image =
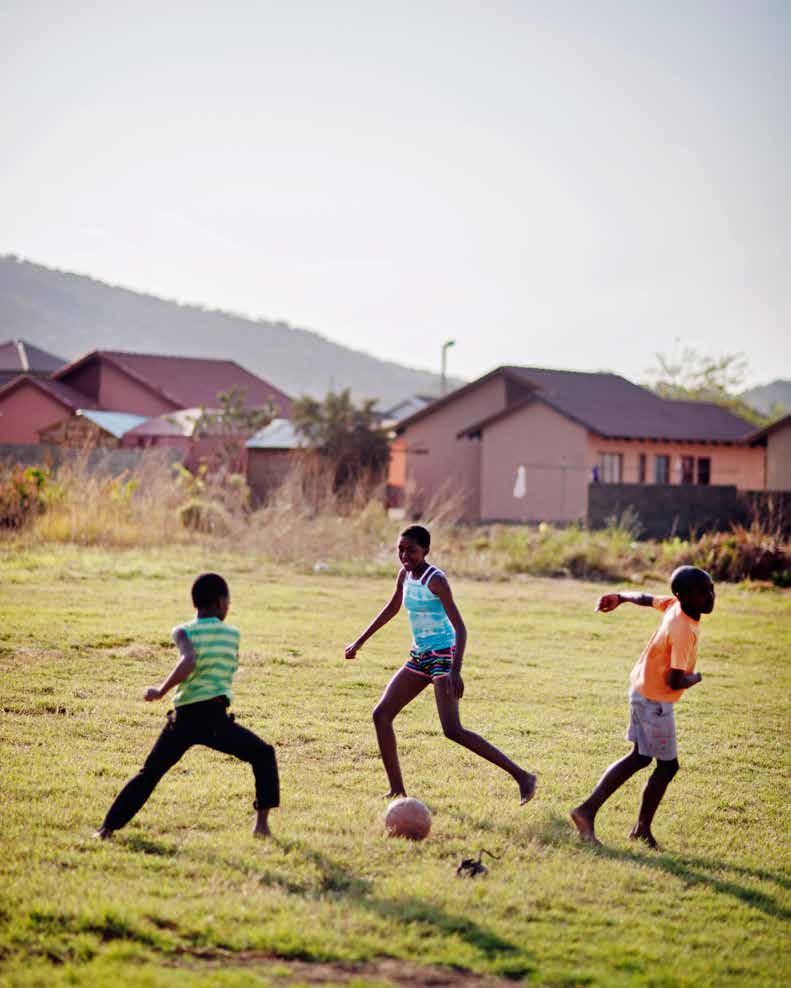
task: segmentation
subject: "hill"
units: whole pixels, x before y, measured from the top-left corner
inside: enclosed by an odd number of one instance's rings
[[[777,379],[769,384],[753,388],[745,392],[742,396],[745,401],[760,412],[767,415],[774,412],[788,413],[791,409],[791,380]]]
[[[255,320],[230,313],[166,300],[5,255],[0,258],[0,339],[19,337],[70,360],[94,348],[121,349],[153,353],[233,359],[293,396],[308,394],[322,398],[328,389],[350,387],[355,398],[376,397],[383,409],[413,394],[440,394],[439,375],[380,359],[336,343],[315,332],[293,327],[286,323]]]

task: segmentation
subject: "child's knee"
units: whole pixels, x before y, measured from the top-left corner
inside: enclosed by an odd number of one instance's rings
[[[464,734],[464,729],[460,723],[443,725],[443,730],[444,736],[448,739],[456,742],[460,741]]]
[[[372,715],[373,722],[376,726],[380,726],[391,723],[393,718],[392,718],[387,710],[387,708],[381,705],[377,705],[374,709]]]
[[[668,781],[672,780],[678,772],[680,768],[679,762],[675,759],[670,760],[657,760],[657,772]]]

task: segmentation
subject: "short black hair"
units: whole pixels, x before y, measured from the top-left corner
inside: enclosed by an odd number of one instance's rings
[[[413,541],[427,552],[430,548],[430,533],[425,527],[417,525],[409,527],[402,531],[400,537],[410,539]]]
[[[198,609],[206,609],[217,605],[222,598],[226,598],[230,596],[228,584],[223,577],[218,574],[209,572],[202,574],[196,578],[191,589],[192,603]]]
[[[679,567],[672,572],[670,585],[672,593],[677,597],[681,598],[702,588],[709,583],[713,582],[710,576],[705,570],[689,565]]]

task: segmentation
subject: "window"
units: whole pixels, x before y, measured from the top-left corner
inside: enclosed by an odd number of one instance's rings
[[[602,483],[621,483],[623,474],[623,454],[619,453],[600,453],[600,479]]]
[[[668,484],[670,471],[670,457],[667,455],[655,455],[655,484]]]
[[[682,484],[694,484],[694,476],[695,458],[692,456],[681,456],[681,475],[680,480]]]
[[[646,483],[646,454],[641,452],[638,456],[637,483],[644,484]]]
[[[697,483],[700,485],[710,485],[710,474],[711,462],[709,457],[702,457],[697,459]]]

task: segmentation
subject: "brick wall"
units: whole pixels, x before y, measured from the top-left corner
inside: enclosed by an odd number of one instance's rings
[[[781,527],[786,535],[791,535],[791,491],[740,491],[734,486],[610,484],[589,484],[588,489],[588,526],[602,529],[613,516],[619,517],[629,508],[638,515],[643,538],[663,538],[676,534],[684,538],[692,534],[712,530],[727,530],[734,524],[748,525],[757,517],[772,527]]]

